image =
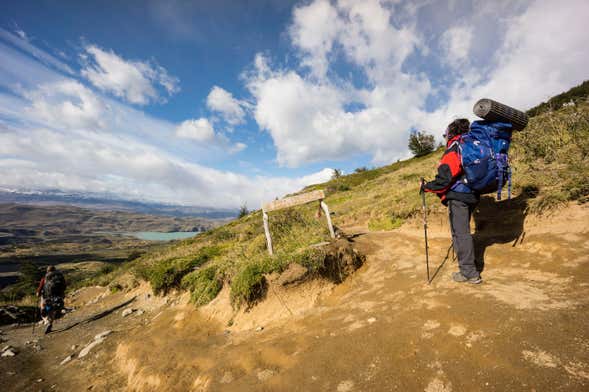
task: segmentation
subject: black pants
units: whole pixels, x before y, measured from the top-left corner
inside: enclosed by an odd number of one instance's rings
[[[475,261],[474,242],[470,230],[470,218],[475,206],[456,200],[449,200],[448,204],[450,225],[454,250],[456,253],[460,270],[463,275],[468,278],[478,277],[480,275],[476,268]]]

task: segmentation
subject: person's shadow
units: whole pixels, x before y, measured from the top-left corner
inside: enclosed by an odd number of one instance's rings
[[[484,258],[486,249],[489,245],[512,243],[513,247],[523,242],[525,238],[524,223],[528,208],[528,199],[536,197],[538,193],[538,189],[533,187],[526,187],[517,197],[500,201],[496,201],[493,196],[483,196],[473,214],[475,225],[475,233],[473,237],[475,249],[475,261],[477,269],[480,273],[484,270],[485,262]]]

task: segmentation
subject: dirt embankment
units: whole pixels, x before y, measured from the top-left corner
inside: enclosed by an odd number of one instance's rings
[[[150,296],[145,286],[130,293],[107,294],[97,288],[79,293],[73,303],[86,305],[59,322],[64,324],[137,295],[137,300],[128,307],[143,310],[124,317],[119,311],[87,325],[39,338],[40,351],[24,343],[30,339],[30,328],[5,330],[4,338],[21,351],[16,357],[2,358],[2,382],[16,390],[82,390],[275,391],[368,391],[391,390],[428,391],[559,391],[581,391],[589,388],[589,226],[589,206],[571,206],[550,217],[526,217],[519,200],[504,205],[484,200],[476,217],[476,242],[484,264],[482,286],[459,285],[450,281],[448,273],[456,268],[449,251],[448,231],[444,216],[430,219],[430,256],[433,273],[442,265],[432,284],[426,285],[422,227],[417,221],[395,231],[370,233],[354,237],[354,248],[367,257],[363,267],[341,284],[335,285],[322,280],[296,279],[305,272],[293,270],[282,276],[268,277],[269,285],[265,300],[248,311],[233,312],[226,292],[198,312],[183,297],[161,298]],[[88,355],[59,366],[60,361],[92,341],[103,330],[114,331]]]

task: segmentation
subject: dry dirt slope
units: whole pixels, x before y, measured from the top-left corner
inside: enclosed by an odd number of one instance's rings
[[[41,352],[23,343],[30,338],[30,328],[6,329],[4,337],[21,351],[15,358],[1,358],[0,382],[11,390],[77,390],[316,391],[580,391],[589,389],[589,224],[589,206],[572,205],[550,218],[529,218],[524,222],[520,208],[503,209],[510,223],[508,227],[497,226],[497,204],[487,200],[480,205],[485,211],[477,217],[477,242],[485,247],[484,285],[468,286],[453,284],[447,275],[456,267],[450,258],[432,284],[426,286],[422,232],[418,221],[394,231],[359,235],[354,238],[356,248],[368,255],[365,265],[343,284],[336,287],[310,283],[269,292],[267,300],[248,313],[234,315],[232,326],[227,326],[226,305],[221,297],[200,313],[179,299],[167,304],[142,292],[134,307],[146,309],[146,313],[122,318],[119,312],[89,324],[40,338]],[[442,262],[449,243],[444,217],[432,217],[430,231],[432,264]],[[95,334],[107,329],[115,331],[101,344],[86,357],[61,365],[57,364],[71,352],[78,352]],[[133,293],[109,295],[61,321],[62,325],[122,300]],[[75,304],[84,303],[101,291],[80,293]],[[256,324],[265,328],[256,332]]]

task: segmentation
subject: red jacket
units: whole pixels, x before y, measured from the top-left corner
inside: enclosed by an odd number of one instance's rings
[[[42,294],[42,291],[45,284],[45,276],[43,276],[36,291],[36,295],[39,296]]]
[[[460,154],[458,146],[460,135],[456,135],[447,142],[447,148],[438,165],[438,171],[434,180],[426,183],[423,187],[424,191],[437,194],[440,198],[442,203],[446,205],[448,200],[459,200],[469,204],[476,204],[479,199],[479,195],[472,191],[456,191],[453,187],[456,182],[464,175],[464,171],[462,167]]]

